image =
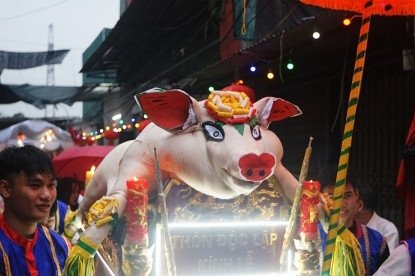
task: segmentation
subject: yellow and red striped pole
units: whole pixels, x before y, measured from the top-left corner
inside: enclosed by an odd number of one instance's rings
[[[339,161],[334,192],[333,207],[330,217],[329,227],[327,237],[325,252],[323,259],[322,271],[321,275],[326,276],[330,275],[331,263],[335,246],[340,215],[340,211],[342,204],[344,191],[345,187],[349,156],[352,141],[352,137],[356,113],[359,97],[362,79],[365,60],[371,17],[370,9],[372,5],[372,1],[368,1],[365,5],[362,16],[362,20],[359,37],[359,42],[357,47],[357,51],[351,88],[349,99],[346,119],[343,136]]]

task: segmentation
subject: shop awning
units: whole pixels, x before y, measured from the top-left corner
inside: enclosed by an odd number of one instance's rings
[[[7,104],[14,103],[19,101],[23,101],[33,105],[40,109],[44,108],[48,104],[53,104],[64,103],[71,106],[74,102],[78,101],[80,96],[85,89],[85,87],[75,87],[53,86],[36,86],[27,84],[21,85],[8,85],[2,84],[0,87],[0,104]]]

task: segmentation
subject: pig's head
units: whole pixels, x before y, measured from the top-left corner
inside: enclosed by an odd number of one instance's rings
[[[279,139],[268,127],[271,122],[301,114],[298,107],[279,98],[267,97],[253,103],[244,93],[228,91],[215,91],[204,101],[198,102],[183,91],[179,90],[166,90],[153,89],[136,95],[136,99],[138,103],[154,124],[168,132],[163,145],[170,144],[167,154],[158,153],[159,159],[163,158],[168,160],[162,170],[168,170],[180,179],[200,192],[220,198],[230,198],[243,194],[248,194],[276,172],[277,166],[281,166],[280,162],[283,154],[283,148]]]

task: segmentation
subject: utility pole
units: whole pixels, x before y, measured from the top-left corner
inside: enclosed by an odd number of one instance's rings
[[[47,82],[46,80],[47,86],[54,86],[54,66],[53,64],[49,64],[48,66],[47,64]],[[50,52],[54,50],[54,43],[53,28],[53,24],[50,24],[49,27],[48,46],[48,52]]]
[[[53,86],[55,85],[54,70],[54,66],[53,64],[49,64],[48,66],[47,64],[47,76],[46,85],[49,86]],[[53,28],[53,24],[49,24],[48,46],[48,52],[50,52],[54,50],[54,41]],[[55,117],[55,106],[53,106],[53,117]],[[45,119],[47,116],[47,109],[45,106]]]

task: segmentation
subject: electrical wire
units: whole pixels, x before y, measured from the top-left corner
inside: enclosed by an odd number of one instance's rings
[[[58,3],[53,4],[39,9],[24,13],[8,17],[2,18],[0,18],[0,21],[3,21],[10,20],[18,18],[29,15],[46,10],[47,9],[60,5],[66,2],[70,1],[72,0],[65,0]]]

